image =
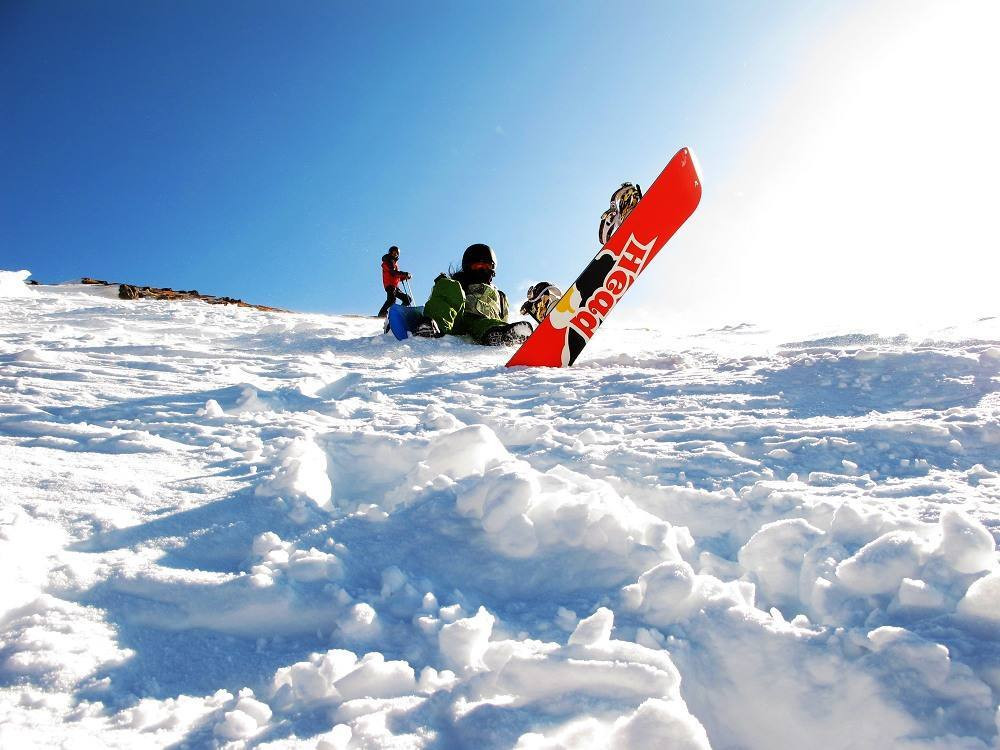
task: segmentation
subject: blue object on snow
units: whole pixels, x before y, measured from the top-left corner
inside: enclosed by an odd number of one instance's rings
[[[423,313],[423,306],[414,306],[392,305],[388,311],[388,321],[389,327],[395,337],[400,341],[405,340],[414,331],[417,324]]]

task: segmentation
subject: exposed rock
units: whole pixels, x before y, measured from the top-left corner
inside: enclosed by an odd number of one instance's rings
[[[200,294],[197,290],[179,291],[168,288],[160,288],[119,283],[118,295],[120,299],[129,300],[144,299],[167,300],[177,300],[196,299],[211,304],[229,304],[267,311],[286,312],[282,309],[268,306],[251,304],[237,298],[227,297],[219,297]],[[88,277],[83,277],[80,283],[92,285],[114,286],[115,282],[109,282]]]

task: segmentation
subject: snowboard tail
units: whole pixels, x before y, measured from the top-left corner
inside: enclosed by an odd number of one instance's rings
[[[684,147],[670,161],[625,220],[531,335],[506,363],[508,367],[517,365],[563,367],[572,365],[610,312],[664,245],[693,213],[702,197],[701,181],[691,151]]]

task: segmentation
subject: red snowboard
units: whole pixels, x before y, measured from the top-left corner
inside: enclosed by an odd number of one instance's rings
[[[556,306],[508,361],[507,367],[518,365],[562,367],[572,365],[617,302],[665,244],[691,215],[699,203],[702,191],[700,179],[690,150],[684,147],[673,157],[623,223],[559,301]]]

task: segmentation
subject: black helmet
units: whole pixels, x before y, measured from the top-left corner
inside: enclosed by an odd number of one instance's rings
[[[468,272],[473,263],[490,263],[495,270],[497,260],[494,252],[487,244],[478,243],[469,246],[464,252],[462,260],[462,270]]]
[[[473,283],[490,283],[495,276],[496,256],[492,249],[486,244],[478,243],[469,246],[464,252],[462,260],[462,275],[465,280],[462,284]]]

